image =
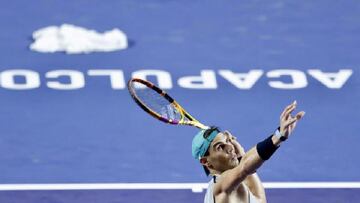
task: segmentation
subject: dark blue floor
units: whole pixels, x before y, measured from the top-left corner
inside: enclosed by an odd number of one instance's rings
[[[81,190],[79,191],[4,191],[0,192],[0,202],[7,203],[79,203],[130,203],[135,202],[158,203],[166,203],[170,202],[177,203],[181,203],[185,202],[190,203],[199,203],[203,202],[204,193],[194,193],[189,190],[107,190]],[[351,203],[360,202],[360,189],[266,189],[268,203]]]

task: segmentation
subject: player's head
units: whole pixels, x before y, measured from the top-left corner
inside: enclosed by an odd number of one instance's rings
[[[206,173],[208,175],[211,173],[221,173],[238,165],[238,161],[233,144],[229,141],[232,135],[228,131],[221,132],[218,127],[213,126],[206,130],[201,130],[194,138],[192,144],[192,154],[195,159],[198,159],[203,166]]]

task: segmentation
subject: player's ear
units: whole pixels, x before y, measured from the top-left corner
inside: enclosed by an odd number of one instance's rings
[[[207,157],[205,156],[206,157],[201,157],[200,159],[200,163],[204,166],[208,166],[209,164]]]

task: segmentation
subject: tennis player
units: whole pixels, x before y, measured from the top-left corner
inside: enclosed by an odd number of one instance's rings
[[[216,127],[211,127],[208,129],[200,131],[194,138],[192,144],[192,154],[195,159],[198,159],[203,166],[207,175],[211,174],[212,178],[209,184],[203,203],[266,203],[265,191],[260,179],[256,173],[256,170],[261,167],[264,161],[268,160],[279,147],[289,136],[295,128],[298,121],[305,115],[304,111],[298,112],[294,117],[290,114],[295,110],[297,104],[295,100],[294,102],[285,108],[280,117],[280,126],[271,136],[260,142],[246,153],[243,148],[232,134],[227,131],[221,131]]]

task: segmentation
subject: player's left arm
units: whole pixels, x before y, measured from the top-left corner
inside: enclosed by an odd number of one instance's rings
[[[260,199],[261,201],[265,203],[266,201],[266,197],[264,188],[258,175],[256,174],[258,173],[254,173],[250,175],[244,180],[244,182],[249,189],[253,195]],[[241,158],[244,154],[245,156],[245,151],[243,147],[239,144],[234,136],[230,135],[231,137],[230,141],[231,141],[235,149],[235,153],[237,154],[239,160],[241,160]]]

